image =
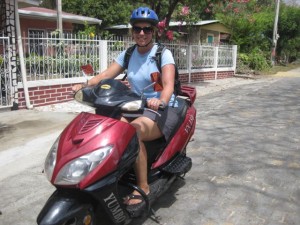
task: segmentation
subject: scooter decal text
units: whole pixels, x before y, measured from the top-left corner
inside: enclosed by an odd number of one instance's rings
[[[194,116],[190,115],[188,119],[187,123],[185,127],[185,129],[184,129],[187,134],[190,133],[191,130],[193,126],[194,120]]]
[[[115,196],[114,193],[111,193],[108,197],[104,199],[104,203],[105,202],[107,207],[110,211],[112,214],[114,218],[117,223],[124,221],[126,218],[126,217]]]

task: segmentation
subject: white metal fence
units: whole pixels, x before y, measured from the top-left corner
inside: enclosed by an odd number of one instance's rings
[[[11,65],[10,61],[11,59],[10,55],[11,55],[9,38],[7,37],[1,37],[0,35],[0,108],[5,107],[12,106],[12,84]]]
[[[25,56],[26,73],[28,81],[48,80],[55,79],[81,77],[80,66],[88,63],[92,64],[95,71],[102,71],[116,58],[119,53],[133,44],[132,42],[121,40],[102,40],[94,38],[80,37],[72,35],[67,35],[63,38],[56,37],[55,35],[45,34],[41,35],[31,35],[27,38],[23,38],[23,45]],[[214,46],[192,45],[169,43],[164,44],[172,51],[179,70],[187,72],[210,68],[215,69],[229,67],[235,67],[236,51],[236,47],[232,46]]]

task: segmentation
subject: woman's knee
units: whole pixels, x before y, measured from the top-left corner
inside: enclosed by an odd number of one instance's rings
[[[142,140],[146,133],[147,129],[147,127],[143,123],[135,121],[132,121],[130,124],[135,128],[138,135],[138,138]]]
[[[153,140],[162,136],[161,132],[155,122],[146,118],[146,120],[141,119],[132,121],[131,124],[135,127],[138,134],[139,139],[142,141],[146,141]]]

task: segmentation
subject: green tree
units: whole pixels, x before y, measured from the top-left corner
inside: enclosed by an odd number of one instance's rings
[[[231,39],[231,44],[237,44],[239,48],[239,53],[248,54],[247,60],[253,59],[255,63],[250,63],[255,70],[259,60],[254,60],[256,57],[262,60],[261,56],[263,56],[266,62],[268,62],[271,54],[271,50],[275,12],[275,5],[273,1],[269,0],[262,0],[258,1],[252,0],[233,0],[227,1],[225,0],[213,5],[211,4],[207,11],[231,29],[232,34]],[[284,3],[281,3],[278,27],[279,38],[277,44],[277,56],[291,61],[296,59],[299,55],[300,21],[300,8],[296,6],[288,6]],[[263,63],[258,66],[260,69],[262,65],[268,65]]]
[[[102,1],[96,0],[63,0],[63,11],[69,12],[81,15],[97,18],[102,20],[102,27],[105,28],[108,26],[118,24],[123,24],[128,22],[129,16],[134,6],[133,6],[125,1],[119,0],[100,0]]]
[[[172,19],[178,21],[183,21],[190,25],[202,19],[217,19],[226,26],[231,29],[231,43],[238,45],[240,53],[248,54],[250,57],[242,57],[248,59],[265,57],[266,61],[270,59],[271,44],[273,32],[275,5],[273,0],[206,0],[202,1],[196,0],[137,0],[135,1],[123,0],[62,0],[63,8],[64,11],[86,16],[94,17],[103,20],[101,28],[103,30],[109,26],[119,24],[128,24],[132,10],[140,6],[147,6],[155,10],[158,15],[159,20],[163,22],[163,32],[169,32],[170,38],[174,36],[169,30],[169,23]],[[299,6],[288,6],[282,3],[280,9],[278,32],[280,37],[277,43],[277,52],[279,56],[286,56],[290,61],[299,57],[299,33],[300,21]],[[56,0],[44,0],[43,3],[49,7],[55,5]],[[182,14],[182,9],[188,9],[188,14]],[[80,29],[87,29],[82,26]]]
[[[239,61],[251,67],[251,69],[260,70],[268,68],[269,64],[271,42],[273,22],[274,17],[271,10],[274,4],[266,2],[258,2],[254,0],[234,0],[230,1],[224,1],[211,9],[216,19],[220,20],[223,23],[231,30],[231,43],[238,45],[238,51],[242,56]]]
[[[280,10],[280,14],[279,18],[278,27],[279,38],[277,44],[277,54],[281,60],[289,62],[295,61],[298,58],[300,58],[300,6],[289,6],[281,3]]]

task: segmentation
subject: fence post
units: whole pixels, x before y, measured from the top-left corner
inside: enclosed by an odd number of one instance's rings
[[[99,72],[104,71],[106,68],[107,70],[108,64],[108,41],[104,40],[99,40],[99,63],[100,69],[99,67]]]
[[[187,59],[188,71],[188,83],[191,83],[191,75],[192,59],[192,45],[190,44],[188,44],[188,52],[187,57],[188,55]]]
[[[215,76],[215,80],[217,80],[217,76],[218,62],[218,53],[219,47],[214,47],[214,64]]]
[[[19,53],[19,57],[21,73],[23,87],[26,105],[26,106],[28,109],[32,109],[33,107],[33,105],[31,105],[29,93],[28,89],[27,78],[26,68],[24,55],[22,41],[21,33],[19,16],[18,11],[18,7],[16,2],[15,4],[15,8],[14,8],[16,24],[17,45],[18,47]]]
[[[233,65],[234,75],[236,73],[237,59],[237,45],[233,45],[232,50],[232,58],[233,64],[232,67]]]

